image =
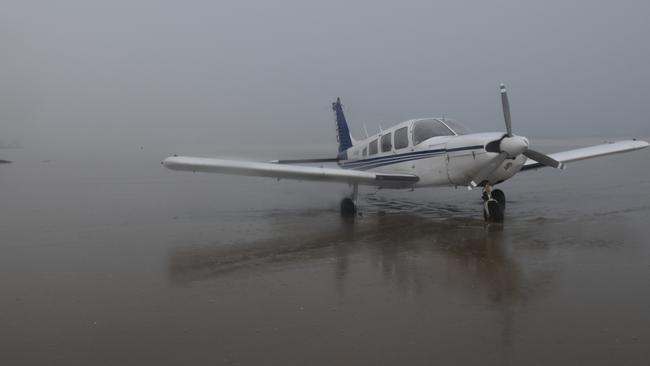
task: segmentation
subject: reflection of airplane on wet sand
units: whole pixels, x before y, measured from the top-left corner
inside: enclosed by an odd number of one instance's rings
[[[445,278],[450,281],[462,281],[456,284],[474,290],[478,279],[500,298],[520,296],[518,265],[504,252],[503,247],[511,243],[512,237],[504,238],[502,234],[503,226],[485,227],[471,220],[453,219],[438,221],[417,215],[401,214],[388,216],[378,216],[364,221],[313,219],[321,224],[317,229],[303,232],[299,230],[290,231],[281,223],[272,223],[275,232],[282,233],[291,232],[291,235],[282,235],[265,239],[224,244],[221,240],[203,247],[195,246],[178,249],[171,253],[169,264],[169,276],[178,283],[190,282],[225,276],[238,271],[249,271],[275,265],[280,266],[293,263],[318,262],[331,256],[335,257],[336,276],[341,282],[352,271],[350,258],[365,252],[372,267],[390,271],[393,280],[401,279],[400,286],[416,290],[419,282],[427,282],[426,278]],[[420,258],[425,263],[437,263],[420,267]],[[362,271],[368,268],[361,264],[357,270]],[[443,276],[440,271],[446,272],[447,276]]]
[[[303,180],[341,182],[350,184],[353,188],[351,196],[343,199],[341,203],[341,213],[348,214],[356,213],[356,201],[359,184],[382,188],[406,188],[452,186],[483,187],[485,204],[484,215],[486,220],[503,221],[506,197],[500,189],[492,190],[492,186],[510,178],[520,171],[544,167],[563,168],[565,163],[590,158],[640,149],[650,146],[646,141],[630,140],[604,144],[546,155],[531,149],[527,138],[513,134],[506,88],[501,84],[501,94],[506,132],[470,133],[455,121],[442,118],[415,119],[403,122],[374,136],[358,141],[352,139],[339,98],[333,105],[336,119],[339,150],[337,158],[274,161],[268,163],[179,156],[168,157],[161,163],[169,169]],[[328,168],[293,164],[323,163],[336,161],[340,168]]]
[[[360,221],[344,219],[340,221],[314,218],[319,224],[315,230],[292,232],[281,223],[273,224],[274,232],[292,234],[251,241],[236,241],[226,245],[220,240],[212,244],[179,248],[170,253],[168,271],[170,277],[177,285],[228,276],[235,272],[267,271],[270,267],[282,268],[293,263],[303,268],[312,268],[310,262],[332,267],[337,292],[344,295],[353,275],[360,274],[367,280],[367,273],[379,274],[385,279],[384,284],[432,301],[445,291],[478,298],[499,306],[508,318],[511,306],[525,301],[530,294],[524,281],[549,284],[553,272],[545,266],[524,277],[519,264],[505,251],[531,232],[525,230],[506,236],[502,235],[503,226],[484,226],[463,218],[438,221],[415,215],[378,216]],[[551,232],[544,222],[537,227],[540,232]],[[367,258],[367,262],[358,258]]]
[[[530,229],[512,230],[505,236],[501,225],[484,226],[474,220],[462,219],[433,220],[419,215],[404,214],[371,216],[362,220],[334,219],[325,214],[306,219],[303,211],[288,213],[303,222],[297,230],[290,230],[286,216],[270,223],[276,236],[251,241],[245,233],[240,240],[229,236],[225,242],[219,233],[212,242],[188,246],[185,240],[173,241],[175,249],[168,254],[168,277],[176,286],[183,286],[218,279],[223,285],[245,273],[245,278],[255,278],[255,273],[261,274],[262,286],[273,288],[273,293],[291,304],[296,298],[280,296],[282,290],[326,300],[335,292],[342,307],[354,315],[360,305],[364,312],[373,312],[373,318],[382,319],[384,308],[362,305],[384,300],[390,304],[390,312],[402,312],[424,306],[425,312],[416,316],[423,327],[414,327],[413,331],[429,335],[433,326],[437,331],[458,326],[457,318],[467,318],[462,305],[474,309],[475,304],[487,304],[489,309],[481,320],[486,327],[481,331],[492,336],[493,341],[502,342],[507,346],[511,343],[517,320],[517,309],[546,291],[553,284],[556,270],[553,266],[535,266],[532,270],[523,267],[507,248],[518,247],[530,234]],[[341,319],[329,310],[317,316],[324,331]],[[267,273],[289,272],[288,283],[274,280],[266,284]],[[542,222],[536,227],[537,233],[553,233],[553,223]],[[314,280],[319,283],[317,294],[300,286],[314,287]],[[399,291],[401,295],[390,301],[386,301],[392,291]],[[443,314],[448,321],[438,320],[430,313]],[[364,302],[358,303],[354,299],[363,296]],[[540,248],[534,248],[535,255],[541,255]],[[247,286],[256,286],[257,280]],[[338,331],[344,325],[336,324]]]

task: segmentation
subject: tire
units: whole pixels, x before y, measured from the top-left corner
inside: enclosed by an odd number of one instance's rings
[[[350,217],[355,215],[357,210],[356,206],[354,202],[351,198],[345,198],[341,201],[340,210],[341,216]]]
[[[502,223],[504,220],[504,213],[505,211],[504,206],[495,200],[491,200],[486,203],[489,215],[486,220],[490,222]]]
[[[505,208],[506,202],[506,197],[503,191],[499,189],[496,189],[491,192],[491,197],[497,201]]]

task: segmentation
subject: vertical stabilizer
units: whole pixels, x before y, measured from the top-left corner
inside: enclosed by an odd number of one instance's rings
[[[337,140],[339,143],[339,153],[343,152],[353,146],[351,137],[346,119],[343,112],[341,103],[340,98],[337,98],[336,102],[332,103],[332,108],[335,114],[337,136]]]

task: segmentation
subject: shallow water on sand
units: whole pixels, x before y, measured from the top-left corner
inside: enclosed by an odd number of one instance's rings
[[[650,187],[649,150],[572,164],[565,172],[546,169],[524,173],[501,186],[509,198],[505,225],[486,225],[482,222],[480,192],[461,189],[421,189],[413,192],[362,190],[362,215],[352,220],[339,217],[336,207],[347,186],[170,172],[158,165],[165,152],[140,150],[109,155],[45,155],[26,150],[0,150],[13,163],[0,165],[0,233],[0,363],[4,365],[41,364],[353,364],[611,364],[644,365],[650,364]],[[572,147],[567,141],[555,141],[543,150],[550,152]]]

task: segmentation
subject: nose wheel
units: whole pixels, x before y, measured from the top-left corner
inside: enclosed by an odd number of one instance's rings
[[[491,185],[486,185],[484,189],[482,197],[484,202],[484,207],[483,212],[484,218],[486,222],[491,222],[502,223],[504,220],[506,204],[506,199],[505,195],[502,190],[498,189],[492,190]]]

